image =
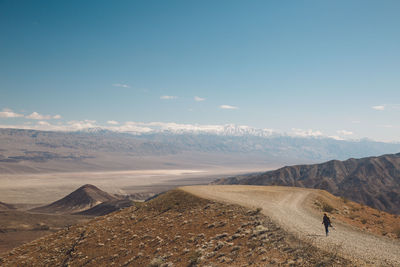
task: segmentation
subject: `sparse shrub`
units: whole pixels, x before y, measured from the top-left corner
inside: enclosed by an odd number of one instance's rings
[[[41,224],[37,224],[34,228],[33,230],[37,230],[35,231],[39,230],[40,232],[40,230],[45,231],[50,229],[50,227],[48,225],[40,223]]]
[[[256,236],[258,236],[267,232],[268,230],[268,228],[267,228],[262,225],[258,225],[253,231],[253,235]]]
[[[396,236],[398,238],[400,238],[400,227],[396,227],[398,228],[395,228],[393,232]]]
[[[164,263],[164,259],[158,256],[158,257],[153,258],[152,260],[147,267],[159,267]]]
[[[260,245],[259,244],[257,241],[252,240],[248,242],[247,241],[247,246],[252,250],[253,250]]]
[[[188,267],[190,267],[194,266],[198,263],[199,263],[201,255],[202,254],[198,251],[192,251],[191,253],[190,251],[189,258],[189,262]]]
[[[341,199],[344,203],[348,203],[349,200],[345,197],[341,196],[343,197],[340,197]]]
[[[352,220],[354,220],[358,217],[360,216],[356,215],[353,214],[348,217]]]
[[[367,221],[364,217],[361,221],[362,224],[366,224],[367,222]]]
[[[325,212],[331,213],[334,209],[332,206],[327,203],[323,203],[322,206],[322,210]]]
[[[249,210],[247,213],[247,215],[252,216],[259,214],[262,210],[263,209],[259,207],[254,210]]]

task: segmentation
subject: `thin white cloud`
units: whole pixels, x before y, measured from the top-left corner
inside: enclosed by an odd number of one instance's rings
[[[345,130],[337,130],[339,131],[335,131],[340,135],[345,135],[345,136],[349,135],[353,135],[353,132]]]
[[[243,125],[227,124],[223,125],[184,124],[169,122],[136,122],[130,121],[117,124],[101,125],[93,120],[84,120],[80,121],[58,122],[57,124],[53,124],[46,121],[39,121],[35,124],[9,125],[0,125],[0,128],[7,128],[28,129],[52,131],[77,131],[86,130],[92,128],[99,128],[112,131],[127,133],[135,135],[158,133],[191,134],[213,134],[223,136],[243,136],[247,135],[264,137],[279,136],[289,136],[323,138],[332,138],[338,140],[345,140],[346,136],[350,136],[350,131],[344,130],[340,130],[338,135],[331,135],[333,136],[324,135],[320,130],[308,129],[303,129],[293,128],[291,133],[287,134],[272,129],[264,128],[254,128],[249,126]]]
[[[384,125],[378,125],[378,127],[389,128],[394,128],[397,126],[390,124],[386,124]]]
[[[107,129],[119,132],[125,132],[134,134],[139,135],[137,134],[149,133],[153,131],[153,129],[148,127],[147,127],[145,123],[130,122],[126,122],[122,125],[118,126],[112,126]]]
[[[323,134],[322,132],[318,130],[308,129],[304,129],[292,128],[293,133],[295,136],[308,137],[318,137],[323,136]]]
[[[39,120],[44,120],[57,119],[61,119],[61,115],[53,115],[55,116],[49,115],[44,115],[37,113],[39,112],[34,112],[29,115],[28,115],[24,117],[28,119]]]
[[[38,125],[45,126],[50,126],[51,124],[46,121],[40,121],[39,120]]]
[[[28,115],[24,117],[28,119],[41,120],[47,120],[52,118],[52,116],[48,115],[43,115],[36,112],[34,112],[29,115]]]
[[[85,120],[81,121],[69,121],[67,127],[65,127],[65,128],[73,130],[82,130],[86,129],[99,127],[96,123],[96,121],[94,120]]]
[[[23,117],[24,115],[13,112],[11,109],[4,108],[6,109],[2,109],[4,110],[0,112],[0,118],[14,118]]]
[[[381,111],[385,110],[385,105],[378,105],[376,106],[372,106],[372,109],[376,110]]]
[[[195,96],[194,99],[197,103],[198,102],[204,101],[207,99],[197,96]]]
[[[163,95],[165,96],[160,96],[160,99],[165,100],[170,100],[177,99],[177,96]]]
[[[114,120],[110,120],[106,122],[111,125],[117,125],[120,123]]]
[[[118,126],[111,126],[107,127],[107,129],[120,132],[128,132],[132,134],[152,133],[161,132],[171,132],[180,134],[189,133],[195,134],[204,133],[214,134],[221,135],[236,135],[249,134],[257,136],[270,136],[276,133],[273,129],[260,129],[254,128],[247,126],[230,124],[222,125],[211,125],[189,124],[182,124],[170,122],[150,122],[146,123],[142,122],[127,122],[122,125]]]
[[[357,120],[353,120],[352,123],[357,124],[361,123],[361,121]]]
[[[116,83],[112,85],[115,87],[127,88],[131,88],[130,87],[128,84]]]
[[[220,109],[224,109],[233,110],[238,109],[238,107],[229,105],[220,105],[220,107],[219,105]]]
[[[35,124],[30,123],[28,124],[24,123],[23,125],[0,125],[0,128],[4,128],[25,129],[29,129],[47,131],[67,131],[65,132],[74,131],[84,130],[86,129],[99,127],[99,125],[97,125],[95,121],[87,120],[83,120],[85,121],[70,121],[66,123],[59,122],[56,124],[49,123],[48,121],[39,121]]]
[[[341,141],[346,140],[344,138],[337,136],[327,136],[330,138]]]

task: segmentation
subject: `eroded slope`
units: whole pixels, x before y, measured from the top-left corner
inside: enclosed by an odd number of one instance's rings
[[[358,159],[352,158],[344,161],[334,160],[319,164],[287,166],[277,170],[261,173],[221,179],[216,181],[215,184],[267,185],[293,186],[297,187],[314,188],[322,189],[338,196],[342,196],[357,202],[391,213],[400,214],[400,153],[396,154],[390,154],[377,157],[369,157]]]

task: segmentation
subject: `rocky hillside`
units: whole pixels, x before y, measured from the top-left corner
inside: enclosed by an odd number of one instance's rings
[[[57,201],[45,206],[40,207],[30,210],[31,212],[44,213],[58,214],[63,213],[74,213],[89,209],[101,203],[109,201],[116,201],[117,198],[101,190],[93,185],[86,184],[65,197]]]
[[[336,197],[325,191],[320,191],[316,198],[311,199],[311,206],[314,210],[318,210],[319,214],[328,213],[334,224],[339,221],[352,226],[366,232],[372,233],[378,236],[384,236],[396,240],[400,240],[400,216],[381,211],[349,200],[343,197]]]
[[[216,180],[215,184],[268,185],[276,185],[291,186],[323,189],[337,196],[342,196],[357,202],[365,204],[374,208],[396,214],[400,214],[400,153],[397,154],[385,155],[378,157],[370,157],[358,159],[349,159],[345,161],[334,160],[319,164],[307,165],[300,165],[284,167],[277,170],[269,172],[227,178]]]
[[[268,218],[261,215],[260,210],[249,210],[240,206],[217,203],[199,198],[178,189],[162,195],[148,202],[139,204],[95,219],[86,224],[77,225],[19,247],[0,257],[0,266],[36,266],[40,265],[53,266],[206,266],[264,266],[268,265],[303,266],[350,266],[352,263],[338,256],[334,247],[330,252],[322,251],[314,247],[311,243],[299,240],[271,222]]]

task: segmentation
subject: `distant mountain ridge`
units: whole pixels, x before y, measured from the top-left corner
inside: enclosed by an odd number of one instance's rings
[[[365,204],[378,209],[386,211],[391,213],[400,214],[400,153],[395,154],[357,159],[352,158],[344,161],[334,160],[319,164],[289,166],[281,168],[277,170],[260,173],[220,179],[213,183],[217,184],[267,185],[276,185],[291,186],[323,189],[335,195],[342,196],[357,202]]]
[[[101,190],[94,185],[86,184],[63,198],[48,205],[32,209],[31,212],[46,213],[56,214],[59,213],[76,213],[85,210],[89,209],[101,203],[109,201],[115,201],[119,199]]]
[[[203,168],[219,166],[225,167],[240,166],[245,169],[249,166],[254,169],[259,169],[264,166],[271,168],[284,164],[297,164],[321,162],[334,158],[341,160],[351,157],[358,158],[383,154],[400,152],[400,144],[377,142],[369,140],[347,141],[323,137],[300,137],[276,134],[266,129],[256,129],[230,125],[220,128],[211,127],[207,130],[203,128],[183,129],[168,127],[135,135],[98,128],[90,128],[75,132],[58,132],[17,129],[0,129],[0,173],[16,173],[82,171],[124,170],[154,168],[196,168],[200,166]]]

